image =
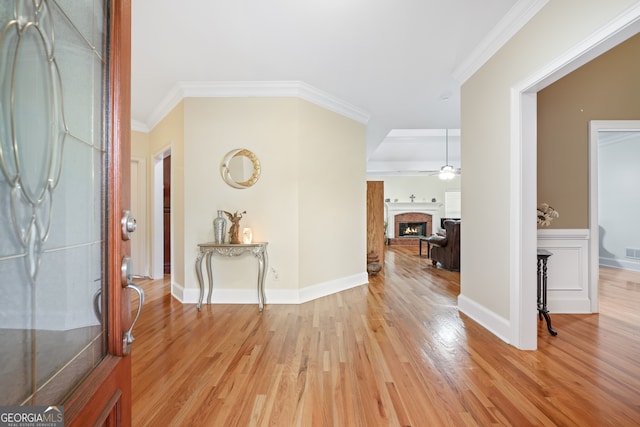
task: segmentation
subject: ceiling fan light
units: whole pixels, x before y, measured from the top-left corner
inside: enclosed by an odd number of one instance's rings
[[[449,180],[453,179],[455,175],[455,171],[453,167],[449,165],[448,165],[441,167],[439,174],[439,178],[442,180]]]
[[[446,147],[445,145],[446,151],[446,162],[445,166],[442,166],[439,173],[439,178],[442,180],[451,180],[456,176],[456,171],[453,166],[449,165],[448,162],[449,161],[448,156],[449,151],[448,146],[448,128],[445,131],[446,140],[445,138]]]

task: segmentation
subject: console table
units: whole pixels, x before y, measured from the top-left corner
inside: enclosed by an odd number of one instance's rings
[[[208,277],[208,296],[207,301],[210,305],[213,287],[212,264],[212,255],[218,255],[228,257],[236,257],[246,253],[250,253],[254,255],[258,262],[258,272],[257,285],[259,310],[262,311],[265,303],[264,283],[268,260],[267,252],[266,248],[268,244],[267,242],[258,242],[249,244],[211,243],[204,243],[198,244],[199,251],[196,259],[195,266],[200,289],[200,295],[196,310],[200,311],[204,294],[204,286],[202,268],[202,262],[205,258]]]
[[[547,260],[553,254],[545,249],[537,249],[537,307],[540,321],[544,315],[546,321],[548,330],[551,335],[555,336],[558,333],[552,328],[550,316],[547,307]]]

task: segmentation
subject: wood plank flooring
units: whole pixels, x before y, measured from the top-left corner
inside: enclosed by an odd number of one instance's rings
[[[432,268],[430,260],[418,257],[418,247],[388,247],[385,273],[370,278],[372,283],[297,306],[268,304],[261,315],[255,305],[205,305],[199,313],[194,305],[183,305],[169,297],[169,280],[140,282],[146,293],[146,303],[134,333],[136,340],[133,349],[133,426],[505,426],[640,426],[640,274],[610,269],[601,270],[601,313],[596,315],[551,315],[558,337],[548,335],[544,321],[539,324],[539,351],[521,351],[509,346],[457,311],[456,303],[459,290],[459,274]]]

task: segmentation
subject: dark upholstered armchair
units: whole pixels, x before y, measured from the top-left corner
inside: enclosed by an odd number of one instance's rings
[[[432,262],[435,267],[439,262],[442,268],[453,271],[460,271],[460,232],[461,220],[446,220],[444,223],[445,235],[435,235],[426,239],[432,247],[430,252]]]

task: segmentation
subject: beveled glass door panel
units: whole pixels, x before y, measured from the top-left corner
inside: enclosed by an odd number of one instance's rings
[[[0,405],[59,405],[69,393],[106,355],[105,288],[106,231],[104,227],[106,215],[106,105],[105,2],[100,0],[17,0],[0,2],[0,185],[0,355]]]

